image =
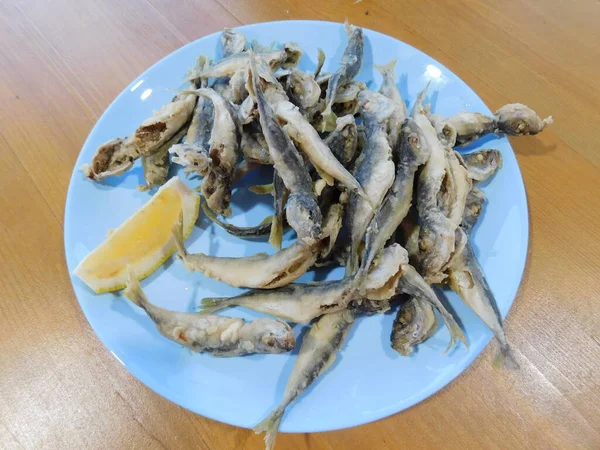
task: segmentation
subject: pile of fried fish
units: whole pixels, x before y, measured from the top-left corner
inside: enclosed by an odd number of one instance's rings
[[[448,118],[431,112],[424,103],[427,87],[419,94],[410,112],[396,85],[393,61],[378,68],[384,79],[377,93],[355,79],[363,59],[363,29],[346,24],[348,39],[336,73],[322,73],[325,55],[319,48],[317,70],[309,73],[296,68],[303,50],[293,42],[270,48],[251,43],[238,31],[226,29],[221,36],[223,59],[214,62],[202,55],[186,76],[189,86],[140,125],[129,137],[114,139],[100,146],[90,164],[83,167],[84,175],[95,181],[123,174],[141,157],[147,189],[165,183],[171,162],[183,166],[186,174],[202,177],[203,208],[207,216],[231,234],[244,238],[267,236],[277,252],[238,258],[187,253],[178,225],[173,231],[181,260],[187,268],[233,286],[252,289],[233,298],[203,298],[201,314],[169,311],[151,304],[132,275],[125,294],[146,311],[162,335],[195,351],[221,356],[288,352],[296,346],[295,337],[287,322],[313,325],[305,336],[280,405],[254,430],[266,432],[267,447],[272,449],[284,410],[331,365],[357,316],[389,311],[391,302],[401,303],[391,331],[391,347],[406,356],[436,331],[439,317],[450,332],[449,349],[461,342],[468,345],[462,330],[431,287],[448,284],[493,332],[499,345],[498,364],[516,366],[495,301],[468,238],[482,211],[486,196],[477,186],[501,167],[501,153],[490,149],[461,154],[455,149],[489,134],[537,135],[553,120],[543,119],[522,103],[503,106],[492,116],[464,111]],[[273,195],[274,215],[253,227],[235,227],[218,217],[229,217],[232,186],[245,174],[262,165],[273,166],[273,183],[252,187],[253,192]],[[344,279],[301,284],[293,282],[313,267],[339,263],[346,268]],[[238,305],[276,317],[247,321],[213,314],[220,309]],[[288,226],[297,233],[297,241],[282,250],[282,231]]]

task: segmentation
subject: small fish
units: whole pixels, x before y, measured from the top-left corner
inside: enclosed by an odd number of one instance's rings
[[[194,173],[200,176],[206,176],[210,164],[209,149],[209,145],[210,135],[214,120],[214,107],[210,99],[203,97],[199,97],[192,115],[192,119],[183,143],[174,145],[168,150],[173,155],[173,162],[182,166],[187,174]],[[210,60],[202,56],[198,58],[197,66],[201,69],[210,65]],[[191,82],[195,88],[206,88],[206,80],[198,79]]]
[[[146,184],[137,187],[140,191],[145,191],[157,186],[163,185],[167,181],[170,165],[169,152],[170,148],[181,140],[187,132],[188,126],[184,126],[180,131],[176,133],[173,137],[157,150],[156,153],[146,157],[142,157],[142,161],[143,173]]]
[[[299,239],[290,246],[271,255],[261,253],[246,257],[218,257],[201,254],[188,254],[183,242],[181,221],[172,229],[179,256],[188,270],[201,272],[206,276],[223,282],[234,287],[239,287],[271,289],[286,285],[303,275],[315,262],[323,246],[327,244],[329,237],[325,231],[332,229],[328,221],[335,219],[328,215],[323,225],[323,232],[319,240]]]
[[[402,293],[418,299],[422,301],[430,304],[437,309],[450,333],[450,341],[445,351],[446,352],[456,345],[459,339],[468,348],[468,343],[464,334],[451,314],[447,310],[441,302],[431,287],[416,270],[415,268],[408,264],[402,265],[402,276],[399,280],[397,291],[398,294]]]
[[[455,228],[438,203],[444,180],[449,174],[447,157],[445,148],[439,139],[436,131],[430,122],[422,108],[422,103],[427,90],[427,86],[417,97],[411,116],[422,131],[422,146],[429,149],[430,156],[427,162],[420,171],[417,184],[416,204],[420,222],[420,235],[419,242],[422,274],[431,282],[441,282],[445,278],[440,269],[448,262],[454,249]]]
[[[90,164],[83,164],[81,169],[85,176],[94,181],[101,181],[108,177],[121,175],[131,168],[136,159],[142,156],[151,156],[168,141],[188,122],[196,103],[196,96],[188,94],[178,94],[171,102],[165,105],[153,114],[153,116],[143,121],[133,134],[125,138],[117,138],[106,142],[99,146]]]
[[[231,199],[232,177],[237,162],[239,150],[238,141],[238,126],[229,103],[225,99],[212,89],[208,88],[203,88],[192,91],[197,95],[209,99],[214,107],[214,119],[211,130],[208,155],[210,159],[210,163],[207,168],[207,173],[203,181],[201,189],[209,207],[217,213],[227,216],[232,212],[229,205]]]
[[[519,367],[517,363],[507,340],[501,316],[498,310],[496,302],[492,292],[477,261],[471,246],[466,237],[466,244],[461,254],[454,258],[448,270],[448,277],[450,286],[462,299],[482,320],[492,331],[500,346],[500,350],[496,357],[495,364],[511,368]]]
[[[360,94],[361,102],[361,115],[365,129],[367,142],[361,153],[356,160],[353,173],[358,182],[363,186],[372,206],[372,208],[365,199],[354,194],[350,195],[346,218],[351,240],[351,249],[346,267],[346,276],[353,275],[358,268],[359,260],[359,249],[366,231],[376,211],[394,180],[394,163],[392,159],[392,151],[387,137],[386,123],[393,111],[393,106],[390,100],[383,96],[369,91],[364,91]],[[379,105],[385,105],[381,109]]]
[[[468,235],[471,233],[481,214],[486,197],[484,193],[478,187],[473,187],[467,197],[463,217],[461,223],[462,230]]]
[[[242,306],[280,318],[297,323],[308,324],[314,319],[324,314],[329,314],[346,308],[349,302],[356,298],[347,295],[352,286],[352,279],[341,279],[343,280],[316,282],[301,284],[291,284],[270,290],[253,290],[231,298],[204,298],[201,303],[204,312],[212,313],[227,307]],[[369,274],[367,282],[369,289],[366,299],[375,301],[380,300],[386,300],[394,295],[401,264],[408,261],[406,253],[397,249],[401,247],[397,243],[394,247],[387,249],[380,261]],[[384,288],[388,284],[393,286],[387,298],[381,298]]]
[[[450,117],[446,121],[446,125],[453,129],[456,136],[456,146],[464,146],[484,136],[492,133],[499,134],[506,134],[514,136],[534,135],[539,133],[545,129],[548,125],[552,124],[553,120],[551,116],[544,119],[541,119],[534,110],[523,104],[516,103],[506,105],[497,110],[493,117],[487,116],[480,113],[471,113],[463,112]]]
[[[293,140],[298,143],[301,148],[308,157],[313,165],[324,179],[332,186],[334,178],[344,185],[350,190],[365,198],[370,205],[371,201],[361,185],[333,154],[329,148],[321,139],[318,133],[310,123],[306,120],[295,106],[289,102],[279,102],[274,107],[277,117],[287,122],[284,129]]]
[[[290,100],[303,111],[307,111],[316,106],[321,94],[320,86],[316,82],[313,74],[305,72],[296,68],[292,68],[286,82],[286,91]]]
[[[322,114],[324,126],[329,122],[334,123],[335,119],[332,109],[336,95],[341,87],[356,76],[359,72],[362,64],[363,56],[363,32],[361,28],[352,26],[346,23],[346,31],[349,37],[343,53],[340,67],[329,80],[325,98],[326,106]]]
[[[498,150],[488,149],[483,149],[470,153],[461,155],[464,162],[469,172],[471,179],[476,182],[484,181],[491,177],[498,169],[502,167],[502,155]]]
[[[252,96],[247,96],[244,100],[237,108],[237,118],[241,125],[246,125],[256,120],[257,119],[258,113],[254,99]]]
[[[399,90],[396,85],[395,78],[395,67],[397,60],[395,59],[382,66],[375,66],[376,68],[381,74],[383,78],[383,82],[380,88],[379,93],[391,99],[394,103],[395,109],[388,123],[388,131],[390,139],[390,144],[393,149],[396,147],[402,126],[404,122],[407,118],[408,114],[405,102]]]
[[[438,205],[442,210],[450,222],[451,226],[455,229],[461,224],[467,197],[472,188],[473,183],[468,169],[461,155],[457,152],[448,148],[445,153],[447,162],[446,169],[446,174],[443,179],[440,193],[438,195]]]
[[[336,158],[347,168],[349,168],[355,157],[358,147],[358,133],[356,123],[354,118],[351,114],[336,118],[336,128],[323,141],[330,149]]]
[[[428,303],[418,299],[419,298],[412,297],[401,306],[394,321],[392,331],[390,338],[392,348],[398,352],[401,356],[409,356],[414,351],[414,347],[431,337],[437,328],[438,322],[433,307]]]
[[[356,275],[356,283],[359,287],[375,257],[384,246],[387,240],[391,237],[407,215],[412,204],[415,175],[419,167],[428,161],[430,154],[430,150],[424,143],[424,137],[420,128],[413,119],[409,117],[403,126],[399,144],[397,148],[397,160],[395,177],[392,185],[385,196],[378,210],[368,226],[365,239],[365,250],[360,268]]]
[[[235,54],[243,52],[246,49],[247,41],[246,37],[243,34],[236,30],[228,28],[225,28],[221,34],[221,38],[220,38],[222,50],[222,54],[223,58],[227,58]]]
[[[273,216],[266,217],[259,225],[252,227],[240,227],[222,222],[206,205],[203,201],[202,204],[202,208],[207,217],[230,234],[242,238],[248,238],[261,237],[269,234],[272,226]]]
[[[112,139],[99,146],[90,164],[85,164],[81,166],[81,170],[86,177],[94,181],[101,181],[110,176],[117,176],[121,175],[131,168],[140,155],[134,143],[133,136],[128,137]]]
[[[326,59],[326,56],[324,52],[321,48],[317,48],[318,54],[318,60],[314,75],[315,81],[319,76]]]
[[[273,111],[264,96],[257,71],[256,60],[251,54],[252,84],[252,90],[256,98],[259,113],[260,122],[273,164],[277,173],[290,193],[287,201],[286,216],[289,224],[297,233],[300,238],[306,238],[317,239],[321,233],[322,216],[312,186],[311,180],[303,160],[291,140],[277,120]],[[271,228],[276,233],[278,229]]]
[[[190,118],[196,105],[197,97],[195,93],[183,92],[179,92],[171,102],[166,104],[153,114],[153,116],[143,121],[134,134],[134,143],[138,151],[141,156],[149,156],[152,154],[175,134],[177,133]]]
[[[542,120],[534,110],[523,104],[516,103],[506,105],[497,110],[494,115],[495,129],[495,133],[504,133],[513,136],[534,135],[539,133],[544,130],[547,126],[553,123],[553,118],[550,116]]]
[[[304,338],[297,358],[287,383],[283,398],[278,407],[274,410],[260,423],[253,429],[257,433],[266,432],[265,441],[267,450],[274,450],[275,442],[282,417],[287,407],[301,395],[317,378],[329,369],[335,360],[337,353],[345,340],[358,313],[356,310],[347,309],[330,314],[323,315],[312,327]]]
[[[149,302],[136,279],[130,273],[128,283],[124,292],[126,297],[144,310],[156,325],[160,333],[166,338],[182,345],[195,352],[210,353],[215,356],[228,357],[259,353],[266,353],[277,354],[291,351],[295,346],[295,336],[289,325],[282,321],[264,318],[249,322],[236,318],[170,311],[154,305]]]
[[[250,60],[249,52],[237,53],[225,58],[213,65],[203,70],[192,73],[187,77],[187,80],[198,78],[214,78],[231,77],[239,70],[248,67]],[[297,65],[302,52],[300,48],[297,44],[289,42],[284,44],[283,49],[257,53],[258,56],[262,59],[270,66],[271,70],[275,70],[280,67],[288,68]]]

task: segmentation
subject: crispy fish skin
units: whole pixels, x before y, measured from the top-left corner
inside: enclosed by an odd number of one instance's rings
[[[329,222],[337,218],[329,213],[323,225],[324,232],[318,241],[299,239],[289,247],[281,250],[272,255],[261,253],[247,257],[216,257],[203,254],[188,254],[183,241],[182,220],[172,229],[179,256],[188,270],[200,272],[209,277],[223,282],[234,287],[272,289],[286,285],[303,275],[315,262],[323,246],[328,244],[330,237],[326,232],[332,228]]]
[[[337,353],[345,340],[357,314],[354,310],[346,309],[335,313],[323,315],[304,337],[299,353],[285,390],[284,396],[279,406],[274,410],[259,424],[253,429],[257,433],[266,432],[265,441],[267,450],[273,450],[275,443],[276,437],[282,417],[287,407],[303,393],[317,378],[329,369],[335,360]]]
[[[214,119],[211,130],[208,155],[211,159],[206,171],[206,175],[203,181],[201,189],[209,207],[218,214],[228,216],[231,211],[229,205],[231,198],[232,178],[239,152],[238,137],[238,127],[228,102],[220,95],[211,88],[203,88],[192,91],[199,96],[207,98],[214,104]]]
[[[258,121],[254,121],[242,127],[241,149],[245,159],[257,162],[264,165],[273,165],[273,160],[271,157],[268,146]]]
[[[178,343],[195,352],[210,353],[215,356],[224,357],[238,356],[256,353],[268,353],[277,354],[290,351],[295,347],[295,336],[288,324],[278,320],[262,318],[251,322],[245,322],[244,319],[170,311],[154,305],[149,302],[136,279],[131,275],[124,293],[132,302],[143,309],[156,325],[160,333],[168,339]]]
[[[134,140],[132,136],[124,138],[116,138],[108,141],[99,146],[90,164],[86,164],[82,165],[81,169],[85,176],[94,181],[101,181],[110,176],[117,176],[122,174],[131,168],[136,159],[141,157],[134,143]]]
[[[387,137],[386,122],[393,111],[393,107],[390,100],[378,94],[366,91],[360,94],[362,105],[361,112],[367,140],[366,146],[357,159],[354,168],[354,175],[358,182],[363,186],[372,205],[377,209],[394,181],[395,168],[392,158],[392,151]],[[346,275],[354,274],[358,268],[359,258],[359,249],[366,231],[375,213],[374,209],[362,198],[352,193],[349,200],[347,214],[347,221],[351,242],[351,249],[346,266]],[[381,109],[376,106],[382,103],[389,106],[385,109]]]
[[[460,225],[464,212],[467,197],[472,188],[472,181],[469,171],[460,154],[447,148],[446,152],[447,164],[446,175],[443,181],[442,190],[438,197],[438,204],[441,205],[445,214],[455,230]]]
[[[362,280],[374,259],[405,218],[409,211],[412,204],[414,179],[418,168],[428,161],[430,153],[429,148],[423,144],[423,134],[413,118],[408,118],[403,126],[397,153],[397,161],[395,177],[393,183],[367,229],[365,241],[365,250],[359,271],[356,275],[356,283],[362,286]]]
[[[422,145],[429,148],[430,156],[427,162],[420,171],[417,184],[416,206],[421,223],[419,241],[421,265],[420,269],[428,281],[437,282],[443,281],[442,269],[449,259],[454,250],[455,228],[452,223],[444,213],[438,202],[444,179],[448,174],[448,164],[445,148],[438,138],[437,133],[424,112],[422,111],[421,106],[427,87],[419,95],[411,115],[415,122],[420,128],[423,136]]]
[[[450,286],[462,299],[481,319],[492,331],[500,346],[499,352],[496,357],[495,364],[511,368],[519,367],[517,363],[507,340],[501,316],[498,310],[496,302],[492,292],[477,261],[470,243],[465,237],[466,244],[461,254],[455,256],[448,270],[448,277]]]
[[[336,128],[324,139],[324,143],[328,146],[336,158],[337,158],[347,169],[354,160],[358,147],[358,133],[356,123],[354,118],[351,114],[336,118]]]
[[[177,133],[189,119],[193,111],[196,101],[196,96],[189,94],[178,94],[173,100],[154,113],[153,116],[143,121],[136,131],[131,135],[123,139],[119,138],[110,140],[99,146],[90,164],[84,164],[81,168],[85,176],[94,181],[100,181],[108,177],[121,175],[132,167],[135,160],[142,156],[151,156]]]
[[[142,161],[143,173],[146,184],[138,187],[141,191],[149,190],[155,186],[159,186],[163,184],[167,181],[170,165],[169,152],[170,148],[182,139],[187,132],[187,126],[185,126],[153,154],[146,157],[142,157]]]
[[[204,78],[215,78],[230,77],[234,75],[237,71],[248,67],[250,59],[249,52],[243,52],[234,54],[201,71],[197,71],[189,75],[187,79]],[[294,43],[289,42],[284,44],[283,49],[279,50],[273,50],[265,52],[261,52],[256,54],[271,67],[271,70],[275,70],[280,67],[286,68],[295,66],[298,62],[301,55],[302,51],[298,45]]]
[[[439,311],[445,324],[449,331],[451,339],[446,350],[447,351],[457,344],[458,339],[468,348],[468,343],[464,334],[451,314],[447,310],[441,302],[432,288],[418,272],[416,269],[409,264],[402,265],[402,276],[399,280],[397,288],[397,294],[403,293],[430,304]]]
[[[309,110],[315,106],[319,100],[321,93],[320,85],[315,80],[313,74],[305,72],[296,68],[292,68],[286,82],[286,91],[291,101],[300,108],[303,112]]]
[[[484,193],[478,187],[473,187],[467,197],[463,217],[461,223],[461,229],[468,235],[471,233],[481,214],[486,197]]]
[[[394,321],[392,331],[390,338],[392,348],[398,352],[401,356],[408,356],[413,353],[415,346],[423,342],[433,335],[438,325],[438,321],[433,308],[430,304],[414,297],[412,297],[401,306]]]
[[[308,283],[304,284],[291,284],[270,290],[253,290],[231,298],[207,298],[202,300],[203,311],[210,313],[232,306],[242,306],[283,319],[298,323],[308,324],[314,319],[324,314],[329,314],[346,308],[349,302],[357,298],[347,295],[352,286],[352,280],[347,278],[340,280]],[[397,280],[401,273],[400,266],[408,261],[406,251],[396,244],[392,247],[387,249],[381,259],[369,274],[367,284],[369,289],[364,299],[385,301],[395,295]]]
[[[283,225],[285,210],[285,206],[289,196],[289,191],[286,187],[282,179],[279,175],[276,170],[274,170],[273,183],[273,196],[274,212],[271,229],[270,228],[269,242],[275,249],[280,250],[282,245]]]
[[[135,145],[140,155],[144,156],[148,156],[152,154],[175,134],[179,131],[184,124],[189,120],[194,110],[197,98],[194,93],[184,92],[180,92],[171,102],[166,104],[153,114],[153,116],[143,121],[134,134],[134,139]]]
[[[400,133],[404,122],[408,116],[406,105],[399,90],[396,85],[395,80],[395,72],[396,58],[383,66],[375,66],[381,74],[383,78],[383,82],[380,88],[379,93],[391,99],[394,103],[395,109],[388,123],[388,131],[390,139],[390,144],[393,149],[395,148],[398,142]]]
[[[230,234],[238,237],[245,238],[261,237],[269,234],[271,230],[273,217],[269,216],[258,225],[253,227],[240,227],[230,224],[222,222],[206,205],[203,201],[202,204],[203,211],[210,220],[218,225]]]
[[[246,49],[247,41],[246,37],[238,31],[230,28],[225,28],[221,34],[221,38],[220,38],[222,50],[222,54],[223,58],[227,58],[235,54],[243,52]]]
[[[343,53],[340,67],[329,80],[325,100],[326,106],[322,114],[325,123],[332,122],[335,118],[332,111],[333,104],[338,91],[341,87],[356,76],[359,72],[362,64],[363,56],[363,32],[361,28],[346,24],[346,30],[349,36],[346,46]]]
[[[479,182],[484,181],[491,177],[498,169],[502,167],[502,156],[500,151],[492,149],[483,149],[470,153],[461,155],[464,162],[469,172],[471,179],[475,182]]]
[[[351,280],[347,279],[300,284],[294,283],[271,290],[252,290],[232,298],[206,298],[201,301],[203,312],[212,313],[231,306],[242,306],[296,323],[308,324],[315,318],[327,313],[335,312],[346,308],[349,300],[345,294],[351,288]]]
[[[214,107],[210,99],[200,96],[198,99],[192,115],[192,119],[183,143],[174,145],[168,150],[173,155],[173,162],[184,167],[185,174],[194,173],[201,176],[206,176],[210,164],[209,147],[209,143],[211,131],[214,121]],[[210,60],[204,57],[199,57],[197,67],[203,68],[210,66]],[[195,88],[201,88],[206,87],[206,80],[200,79],[196,79],[191,82]]]
[[[535,135],[542,131],[553,122],[552,116],[541,119],[534,110],[523,104],[516,103],[506,105],[497,110],[493,117],[487,116],[480,113],[471,113],[463,112],[450,117],[446,121],[446,125],[453,130],[456,136],[456,140],[455,145],[460,146],[466,145],[490,133],[502,134],[506,134],[514,136]]]
[[[317,239],[321,232],[322,216],[312,186],[311,180],[303,160],[291,140],[277,120],[273,111],[264,96],[259,80],[255,59],[251,55],[252,81],[252,89],[258,105],[260,122],[276,172],[290,193],[287,203],[286,216],[289,224],[297,233],[300,238],[306,238]]]
[[[546,126],[552,124],[553,120],[551,116],[541,119],[536,112],[527,106],[519,103],[505,105],[494,113],[495,129],[495,133],[503,133],[514,136],[533,135],[537,134],[544,130]]]
[[[344,185],[350,190],[356,193],[370,202],[369,198],[360,184],[333,154],[329,148],[321,139],[318,133],[313,127],[302,115],[297,108],[292,103],[282,101],[275,105],[275,113],[277,117],[287,122],[284,129],[293,140],[298,143],[301,148],[321,175],[327,181],[329,185],[333,185],[333,179],[337,180]]]

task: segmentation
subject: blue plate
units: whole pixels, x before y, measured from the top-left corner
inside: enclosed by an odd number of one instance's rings
[[[87,318],[100,339],[122,365],[149,388],[172,401],[203,416],[242,427],[253,427],[279,402],[297,354],[267,355],[222,359],[193,353],[162,337],[148,317],[119,294],[94,295],[79,279],[72,278],[73,288]],[[281,432],[310,432],[332,430],[359,425],[402,411],[438,391],[466,369],[492,338],[489,330],[453,293],[444,292],[464,326],[471,348],[460,347],[442,356],[450,335],[442,326],[412,357],[401,357],[390,348],[389,339],[394,313],[360,319],[354,327],[334,366],[289,409],[282,423]],[[109,139],[130,134],[140,122],[173,97],[168,88],[176,88],[199,54],[220,57],[218,33],[196,40],[164,58],[131,83],[106,110],[87,139],[76,164],[68,192],[65,217],[65,249],[69,272],[105,238],[108,230],[117,227],[146,202],[151,194],[135,190],[143,180],[140,162],[126,174],[99,184],[85,179],[78,168],[90,160],[98,145]],[[488,199],[482,219],[474,233],[474,246],[502,314],[506,315],[515,297],[524,268],[528,242],[528,212],[523,182],[513,150],[505,138],[494,138],[480,144],[503,151],[503,167],[483,188]],[[433,111],[445,115],[466,111],[490,112],[480,98],[450,70],[415,48],[386,35],[365,29],[365,57],[359,78],[376,91],[382,79],[374,67],[396,57],[400,91],[411,106],[418,92],[431,80],[430,99]],[[299,67],[312,70],[316,64],[317,47],[322,47],[328,57],[324,70],[335,71],[347,37],[341,24],[311,21],[289,21],[256,24],[239,28],[250,39],[266,44],[276,41],[297,41],[305,51]],[[180,261],[170,260],[142,283],[151,301],[160,306],[191,312],[204,296],[231,296],[241,291],[184,269]],[[188,241],[190,251],[222,256],[242,256],[272,250],[267,242],[235,239],[202,217]],[[260,181],[261,173],[249,177],[233,192],[233,224],[255,225],[271,212],[270,198],[252,195],[243,186]],[[300,281],[340,277],[342,273],[338,268],[329,273],[307,273]],[[262,315],[239,308],[228,310],[226,314],[252,319]],[[299,337],[303,327],[294,326]],[[288,232],[287,243],[294,239]]]

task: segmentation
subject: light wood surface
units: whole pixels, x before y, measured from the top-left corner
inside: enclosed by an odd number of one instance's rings
[[[530,252],[525,277],[506,325],[522,368],[515,372],[493,369],[489,347],[466,372],[442,391],[408,411],[368,425],[335,432],[279,436],[278,449],[516,448],[600,448],[600,42],[600,2],[596,0],[458,0],[343,0],[158,0],[136,1],[98,0],[0,0],[0,449],[113,449],[142,448],[261,449],[263,440],[252,432],[199,417],[156,395],[132,377],[104,348],[84,318],[71,288],[63,252],[63,217],[66,191],[75,160],[89,131],[108,104],[140,72],[183,44],[227,26],[282,19],[344,20],[394,36],[428,53],[462,77],[492,109],[518,100],[555,119],[553,127],[536,138],[512,139],[526,183],[531,219]]]

